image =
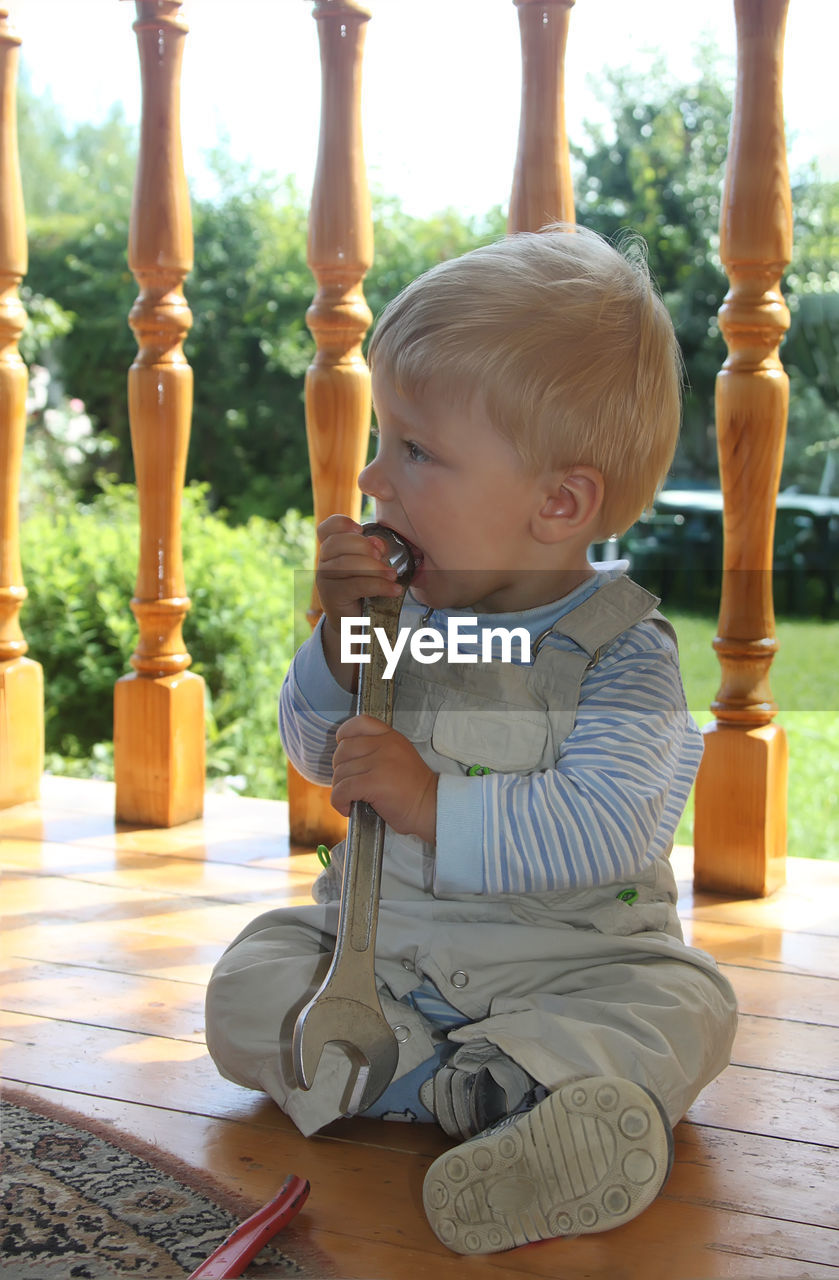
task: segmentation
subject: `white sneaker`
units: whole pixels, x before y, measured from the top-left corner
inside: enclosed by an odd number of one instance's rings
[[[636,1083],[617,1077],[592,1077],[564,1085],[527,1112],[509,1117],[437,1158],[426,1173],[423,1195],[425,1211],[433,1231],[448,1248],[463,1255],[493,1253],[543,1239],[604,1231],[633,1219],[655,1199],[669,1175],[673,1159],[673,1140],[670,1126],[660,1101]]]

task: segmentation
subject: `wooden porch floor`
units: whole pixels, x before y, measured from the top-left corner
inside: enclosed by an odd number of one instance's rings
[[[203,1044],[203,990],[213,962],[241,927],[266,906],[306,899],[317,864],[314,854],[290,855],[284,804],[208,796],[206,820],[167,831],[113,826],[113,789],[109,784],[45,778],[41,802],[0,812],[3,872],[3,1073],[8,1081],[158,1144],[262,1203],[291,1171],[311,1179],[312,1193],[295,1227],[339,1277],[363,1280],[443,1280],[462,1276],[698,1280],[714,1277],[839,1277],[839,864],[790,859],[788,887],[769,901],[733,901],[692,893],[689,849],[676,853],[687,937],[719,958],[738,992],[742,1015],[732,1065],[700,1098],[677,1129],[677,1163],[663,1194],[646,1214],[612,1233],[527,1247],[511,1253],[467,1261],[443,1249],[425,1223],[420,1199],[424,1169],[448,1143],[433,1127],[344,1120],[316,1138],[304,1139],[270,1101],[219,1079]]]

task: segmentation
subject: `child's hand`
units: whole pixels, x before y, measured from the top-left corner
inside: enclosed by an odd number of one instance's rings
[[[427,766],[411,743],[404,736],[373,717],[361,715],[347,721],[337,729],[337,747],[333,757],[332,805],[346,817],[352,802],[360,799],[372,805],[385,822],[400,834],[413,834],[430,843],[434,843],[436,831],[437,774]]]
[[[380,539],[365,537],[361,532],[361,526],[345,515],[333,515],[319,525],[317,531],[320,547],[316,577],[317,590],[328,625],[338,634],[342,617],[361,615],[361,600],[366,597],[400,594],[401,588],[396,585],[396,570],[387,563],[384,544]]]

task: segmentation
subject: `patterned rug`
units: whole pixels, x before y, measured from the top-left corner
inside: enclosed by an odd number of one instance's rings
[[[142,1280],[183,1280],[259,1205],[237,1200],[202,1174],[146,1144],[124,1137],[107,1126],[19,1093],[6,1092],[2,1100],[2,1186],[3,1220],[0,1236],[0,1272],[4,1280],[107,1280],[131,1275]],[[242,1275],[267,1280],[281,1277],[322,1278],[335,1274],[314,1258],[292,1222],[251,1263]]]

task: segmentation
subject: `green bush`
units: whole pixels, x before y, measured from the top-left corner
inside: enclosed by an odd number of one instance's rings
[[[276,726],[277,695],[294,646],[294,570],[309,569],[313,553],[312,521],[292,511],[278,524],[256,517],[234,528],[208,509],[205,486],[188,486],[182,507],[185,578],[192,605],[184,626],[186,645],[193,658],[192,670],[204,677],[207,689],[208,779],[231,777],[236,788],[249,794],[276,798],[285,795],[285,763]],[[129,606],[136,576],[138,539],[136,493],[132,486],[107,486],[88,508],[57,503],[28,516],[22,527],[24,578],[30,594],[20,617],[32,657],[44,664],[48,766],[57,771],[108,775],[112,760],[113,684],[131,669],[129,661],[137,641],[137,628]]]

